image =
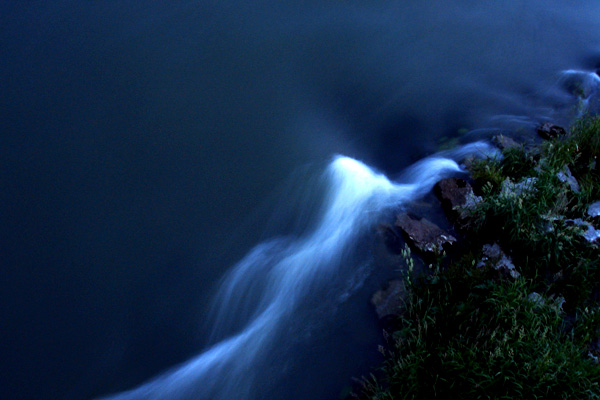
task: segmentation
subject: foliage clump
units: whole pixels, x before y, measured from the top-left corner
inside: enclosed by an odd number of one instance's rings
[[[407,273],[409,291],[400,329],[390,334],[388,350],[383,350],[387,360],[378,375],[365,379],[355,398],[376,400],[445,398],[460,399],[500,398],[555,399],[600,399],[600,294],[599,246],[582,238],[583,227],[574,220],[598,224],[584,213],[591,202],[600,200],[600,117],[577,120],[569,134],[529,150],[519,147],[504,150],[502,158],[476,161],[470,172],[482,199],[471,211],[467,235],[469,252],[451,261],[442,261],[429,273],[417,277]],[[520,273],[517,279],[502,277],[490,266],[481,267],[479,247],[486,241],[497,242],[512,258]],[[575,176],[579,186],[577,191],[560,173]]]
[[[568,136],[545,142],[536,157],[521,149],[504,150],[504,159],[482,160],[473,167],[473,178],[483,183],[480,190],[484,200],[472,211],[471,228],[479,237],[492,237],[511,251],[511,255],[527,278],[548,284],[550,290],[559,291],[568,298],[567,306],[572,309],[582,306],[592,295],[599,277],[598,262],[600,255],[597,245],[590,244],[581,236],[586,225],[576,224],[574,219],[589,220],[585,213],[590,203],[600,199],[600,176],[596,159],[600,154],[600,118],[586,118],[576,122]],[[566,171],[571,172],[578,182],[579,190],[575,190],[560,177]],[[529,182],[528,190],[506,190],[504,189]]]
[[[512,281],[496,279],[492,271],[458,263],[448,269],[411,282],[411,291],[401,329],[390,335],[391,348],[384,351],[387,359],[383,369],[383,377],[366,379],[359,398],[383,400],[444,398],[459,399],[505,398],[550,399],[587,399],[600,398],[600,365],[587,356],[587,349],[574,334],[564,331],[561,311],[552,301],[534,302],[528,296],[530,288],[524,277]],[[591,332],[591,327],[582,327],[582,331]]]

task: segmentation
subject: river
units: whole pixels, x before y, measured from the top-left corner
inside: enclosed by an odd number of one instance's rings
[[[0,259],[3,277],[0,281],[0,399],[91,399],[114,394],[114,399],[336,399],[353,377],[368,372],[379,360],[377,345],[383,339],[368,298],[393,272],[371,258],[372,227],[386,218],[389,209],[425,195],[434,178],[459,171],[454,157],[428,158],[444,143],[485,141],[496,130],[526,136],[543,120],[566,124],[589,106],[598,85],[600,62],[600,2],[588,0],[534,2],[529,0],[426,2],[400,1],[218,1],[49,0],[0,3]]]

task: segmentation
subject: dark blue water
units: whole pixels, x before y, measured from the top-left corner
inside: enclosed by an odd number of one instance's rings
[[[317,178],[332,154],[339,153],[358,158],[392,176],[434,151],[440,138],[476,128],[528,128],[545,119],[568,121],[586,102],[565,90],[563,70],[593,71],[600,66],[600,3],[593,1],[455,1],[451,4],[397,1],[253,1],[52,1],[0,1],[0,399],[87,399],[132,388],[204,351],[218,318],[208,314],[221,277],[255,245],[277,233],[295,233],[304,222],[293,214],[299,210],[314,218],[323,189]],[[265,397],[335,398],[351,376],[375,359],[378,326],[370,326],[367,283],[364,294],[340,304],[335,329],[325,324],[311,344],[319,357],[289,352],[292,377],[268,380],[268,368],[260,379]],[[244,324],[242,318],[221,329],[224,336]],[[333,330],[352,338],[341,344]]]

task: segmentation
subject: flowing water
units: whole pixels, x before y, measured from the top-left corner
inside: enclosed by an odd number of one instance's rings
[[[295,399],[335,399],[352,378],[376,362],[380,331],[367,299],[394,271],[372,259],[373,228],[403,204],[426,194],[437,177],[458,172],[456,153],[427,159],[444,139],[467,143],[487,138],[496,131],[528,136],[539,122],[549,120],[565,123],[586,110],[599,108],[594,96],[600,84],[600,3],[590,0],[533,2],[524,0],[430,2],[356,1],[97,1],[56,0],[0,3],[0,251],[3,277],[0,281],[0,398],[33,399],[89,399],[113,393],[114,399]]]
[[[409,169],[411,182],[395,184],[354,159],[337,156],[327,168],[325,202],[316,226],[304,235],[292,238],[281,238],[264,242],[253,249],[230,272],[217,297],[218,315],[217,328],[226,327],[228,317],[236,318],[241,311],[250,316],[240,331],[230,336],[226,336],[198,356],[172,371],[134,390],[110,398],[115,399],[229,399],[296,398],[286,390],[273,391],[272,382],[287,381],[294,370],[293,362],[300,354],[313,351],[314,335],[319,335],[327,326],[323,321],[331,318],[339,304],[345,301],[365,279],[364,265],[369,263],[357,243],[381,218],[382,212],[417,198],[431,189],[435,182],[451,173],[460,171],[458,164],[449,158],[429,158]],[[316,353],[311,359],[316,362],[325,355]],[[490,153],[489,149],[481,144],[479,151]]]

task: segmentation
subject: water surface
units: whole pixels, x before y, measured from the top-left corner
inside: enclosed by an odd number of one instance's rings
[[[86,2],[58,1],[0,2],[0,249],[2,268],[0,398],[85,399],[132,388],[198,355],[218,337],[243,326],[243,316],[217,334],[213,329],[219,316],[210,315],[210,305],[222,277],[257,244],[285,233],[297,236],[306,229],[297,211],[314,220],[326,189],[318,177],[333,154],[343,154],[362,161],[395,178],[409,165],[432,153],[441,138],[478,128],[529,129],[542,120],[568,121],[585,101],[566,90],[564,70],[592,72],[600,65],[600,3],[591,0],[559,1],[455,1],[450,4],[398,1],[116,1]],[[345,332],[353,332],[352,346],[342,344],[327,323],[322,338],[311,342],[329,374],[323,383],[312,369],[315,358],[298,356],[290,362],[297,378],[265,384],[269,390],[314,398],[335,398],[353,371],[363,371],[376,348],[378,329],[368,307],[369,278],[377,273],[365,266],[361,289],[354,290],[332,321]],[[348,366],[337,374],[335,364]]]

